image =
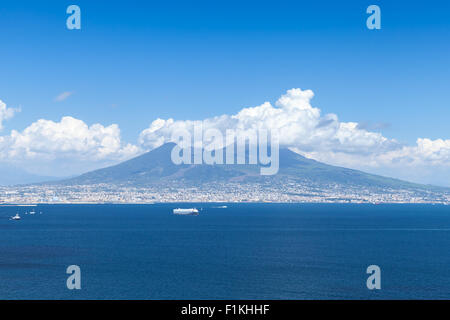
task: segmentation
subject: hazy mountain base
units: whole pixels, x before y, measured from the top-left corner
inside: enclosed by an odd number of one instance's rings
[[[45,181],[59,180],[60,178],[36,175],[14,166],[4,163],[0,163],[0,186],[4,186],[24,184],[37,183]]]

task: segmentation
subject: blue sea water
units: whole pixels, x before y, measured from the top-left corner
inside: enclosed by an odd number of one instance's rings
[[[19,207],[0,207],[0,299],[446,299],[450,298],[450,207],[437,205],[277,204],[229,204],[225,210],[209,204],[194,204],[202,210],[200,216],[175,216],[171,212],[174,207],[190,207],[194,205],[165,204],[143,205],[41,205],[35,208],[36,215],[23,215],[31,208]],[[66,286],[66,267],[77,264],[81,269],[82,290],[68,290]],[[374,264],[381,267],[381,290],[368,290],[366,286],[366,267]],[[8,220],[17,211],[23,216],[21,221]]]

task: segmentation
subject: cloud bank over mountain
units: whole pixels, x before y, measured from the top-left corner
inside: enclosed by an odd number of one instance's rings
[[[125,143],[121,139],[119,126],[115,124],[105,126],[98,123],[89,126],[81,120],[70,117],[64,117],[58,122],[42,119],[36,121],[20,132],[13,129],[9,135],[0,136],[0,161],[14,162],[19,161],[26,164],[29,160],[56,163],[62,159],[67,167],[72,162],[91,163],[90,169],[97,165],[116,162],[127,159],[171,141],[173,133],[182,129],[192,132],[195,125],[202,124],[204,129],[213,128],[220,130],[224,134],[228,128],[239,134],[263,129],[278,132],[281,146],[288,147],[303,155],[326,163],[365,170],[372,172],[420,182],[446,184],[450,175],[450,140],[419,138],[414,146],[403,145],[394,139],[386,138],[380,133],[356,122],[341,122],[336,114],[322,114],[321,110],[310,105],[315,94],[310,90],[291,89],[281,96],[273,106],[270,102],[265,102],[259,106],[244,108],[234,115],[222,115],[202,120],[189,120],[157,119],[141,132],[136,144]],[[15,112],[0,101],[0,130],[3,122],[12,117]]]
[[[227,129],[233,129],[239,132],[261,129],[278,131],[281,145],[286,146],[303,155],[326,163],[363,169],[368,169],[372,168],[374,172],[384,172],[380,168],[408,170],[421,167],[429,171],[430,167],[443,170],[450,170],[450,140],[419,138],[415,146],[404,146],[394,139],[388,139],[380,133],[367,130],[356,122],[340,122],[336,114],[321,114],[321,110],[312,106],[311,101],[314,95],[311,90],[291,89],[281,96],[273,107],[270,102],[266,102],[259,106],[246,108],[234,115],[224,115],[203,120],[204,128],[217,128],[223,132]],[[142,132],[139,138],[140,144],[145,148],[151,149],[171,140],[172,133],[180,129],[186,129],[192,131],[196,121],[181,121],[157,119],[151,123],[149,127]]]
[[[314,95],[311,90],[291,89],[278,100],[274,107],[270,102],[266,102],[259,106],[243,109],[235,115],[224,115],[207,119],[202,121],[204,128],[216,128],[225,133],[225,129],[232,129],[238,132],[256,131],[261,129],[278,132],[281,146],[294,147],[303,152],[324,152],[331,151],[336,152],[368,154],[385,152],[402,147],[394,140],[390,140],[375,132],[370,132],[359,128],[358,124],[352,122],[346,123],[340,122],[336,114],[327,114],[322,116],[320,110],[311,106],[310,101]],[[182,129],[193,130],[193,126],[201,121],[180,121],[157,119],[146,129],[140,134],[139,141],[142,146],[152,149],[170,140],[173,132]]]

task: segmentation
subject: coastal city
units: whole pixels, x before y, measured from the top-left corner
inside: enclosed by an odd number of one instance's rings
[[[373,188],[357,186],[344,188],[338,184],[323,185],[323,184],[288,182],[277,184],[270,184],[234,183],[227,182],[222,184],[218,183],[208,183],[195,186],[175,186],[171,184],[139,187],[124,185],[99,184],[87,185],[33,185],[10,187],[0,187],[0,204],[81,203],[149,203],[185,202],[276,202],[323,203],[428,203],[450,204],[450,193],[426,190]]]

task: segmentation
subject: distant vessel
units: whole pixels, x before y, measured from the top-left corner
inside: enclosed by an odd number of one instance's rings
[[[20,220],[21,218],[19,214],[17,213],[15,216],[11,217],[11,220]]]
[[[34,215],[35,213],[35,211],[33,210],[29,212],[30,215]]]
[[[173,209],[173,213],[177,215],[198,215],[199,213],[199,211],[195,208],[186,208],[188,209],[176,208],[178,209]]]

